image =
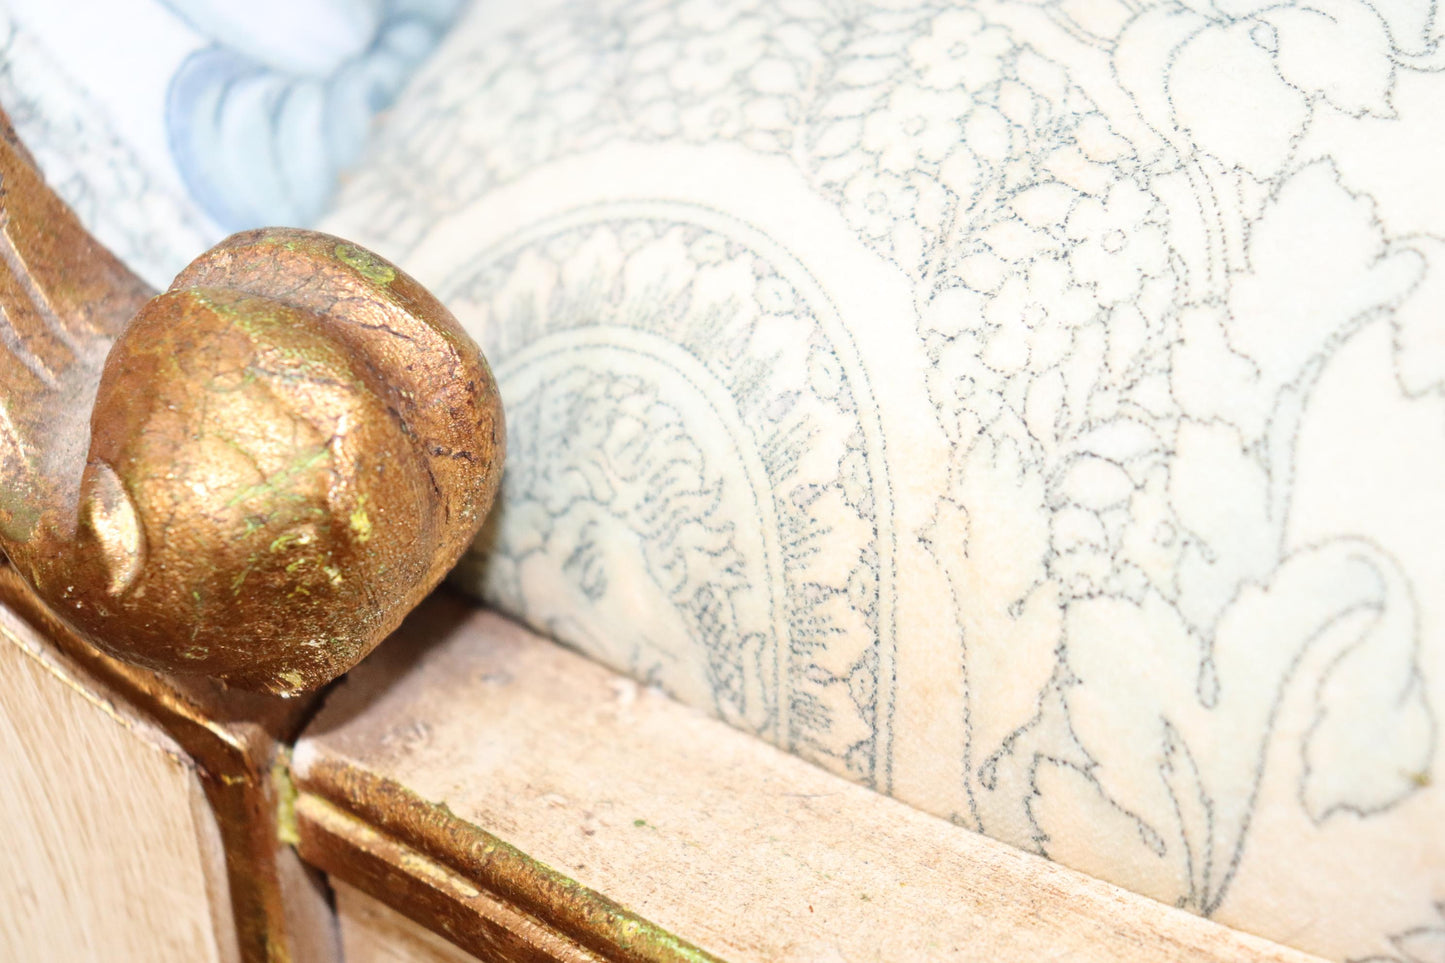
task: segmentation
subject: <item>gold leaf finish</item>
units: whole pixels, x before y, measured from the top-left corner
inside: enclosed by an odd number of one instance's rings
[[[0,547],[52,610],[92,643],[118,657],[161,671],[205,674],[236,686],[287,694],[320,686],[360,661],[440,581],[475,535],[497,491],[504,448],[504,429],[497,389],[484,359],[452,315],[416,281],[377,255],[326,234],[279,228],[239,233],[201,256],[157,297],[93,240],[44,184],[6,124],[0,157]]]

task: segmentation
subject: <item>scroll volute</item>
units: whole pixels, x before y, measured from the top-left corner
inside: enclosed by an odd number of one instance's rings
[[[158,296],[92,237],[50,189],[0,114],[0,549],[50,608],[87,640],[117,657],[163,671],[209,675],[239,687],[290,693],[319,686],[357,663],[438,583],[476,533],[496,493],[504,451],[504,427],[496,386],[484,358],[450,313],[416,281],[376,254],[326,234],[281,228],[242,232],[200,256]]]

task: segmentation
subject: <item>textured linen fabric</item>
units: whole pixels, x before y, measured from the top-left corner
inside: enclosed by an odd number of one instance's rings
[[[456,581],[561,640],[805,757],[924,809],[1167,902],[1335,959],[1439,960],[1445,949],[1445,805],[1438,736],[1445,686],[1445,79],[1433,4],[991,1],[962,6],[652,1],[560,4],[501,31],[485,4],[458,26],[396,104],[328,224],[408,266],[458,313],[494,363],[507,409],[510,457],[500,508]]]

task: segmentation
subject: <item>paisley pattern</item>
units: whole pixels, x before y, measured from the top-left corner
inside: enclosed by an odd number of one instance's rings
[[[481,8],[457,29],[400,102],[331,220],[437,284],[497,363],[514,439],[503,513],[460,583],[570,643],[824,764],[942,816],[1169,902],[1333,958],[1421,960],[1445,892],[1438,726],[1445,695],[1444,316],[1445,193],[1430,160],[1445,134],[1435,6],[1337,0],[1213,3],[996,0],[962,6],[789,2],[565,4],[532,26],[502,35]],[[759,323],[769,274],[813,277],[817,290],[785,304],[832,305],[843,334],[811,322]],[[690,254],[700,207],[726,212],[746,233],[708,225],[740,265],[728,279]],[[825,579],[768,563],[795,540],[800,518],[831,541],[814,556]],[[850,407],[841,410],[811,383],[815,349],[847,379]],[[809,472],[749,469],[779,449]],[[766,634],[765,598],[790,614]],[[590,506],[558,540],[556,524],[581,502]]]

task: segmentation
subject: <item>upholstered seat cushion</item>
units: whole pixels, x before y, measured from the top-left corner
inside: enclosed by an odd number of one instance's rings
[[[500,510],[456,582],[561,640],[829,768],[965,825],[1222,921],[1333,957],[1425,959],[1445,941],[1445,796],[1437,785],[1439,715],[1445,696],[1445,314],[1445,196],[1437,177],[1445,78],[1432,72],[1433,28],[1420,17],[1346,0],[1313,6],[987,3],[959,9],[760,3],[566,5],[502,36],[480,6],[411,85],[328,223],[410,266],[452,306],[492,359],[508,406],[510,460]]]

